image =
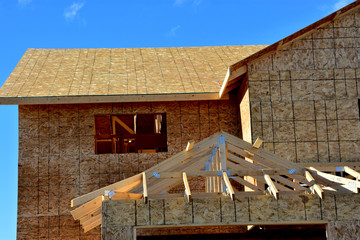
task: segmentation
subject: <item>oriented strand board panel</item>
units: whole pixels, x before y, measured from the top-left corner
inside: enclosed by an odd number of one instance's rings
[[[192,211],[193,211],[191,202],[187,203],[184,199],[169,199],[165,201],[165,224],[171,225],[172,224],[188,224],[192,223]]]
[[[136,216],[135,224],[131,226],[126,225],[128,222],[113,224],[110,219],[119,219],[108,214],[117,213],[117,211],[109,212],[107,205],[117,206],[124,211],[131,201],[135,204],[139,200],[125,200],[105,201],[103,205],[103,212],[108,211],[103,216],[107,225],[102,225],[102,233],[114,238],[102,238],[105,239],[117,239],[113,236],[120,236],[120,231],[126,234],[130,232],[130,227],[141,226],[136,232],[141,236],[171,235],[188,234],[211,233],[220,233],[219,228],[225,228],[229,225],[228,233],[241,231],[241,226],[257,224],[265,225],[270,224],[286,224],[290,225],[295,224],[326,224],[330,222],[327,227],[327,231],[331,239],[355,239],[354,237],[359,230],[359,220],[360,216],[359,201],[359,194],[347,194],[343,195],[337,195],[335,199],[330,195],[326,195],[325,199],[331,200],[322,200],[316,195],[310,195],[300,196],[294,195],[282,196],[278,201],[270,196],[243,197],[238,199],[234,202],[225,197],[209,198],[193,198],[188,204],[184,198],[178,199],[150,200],[149,208],[151,216],[157,214],[157,223],[152,221],[147,224],[139,224],[139,220],[143,218],[143,214],[140,214],[132,208],[128,208],[123,214],[127,216],[132,215]],[[194,232],[189,231],[193,224],[195,228],[202,224],[206,225],[199,228]],[[337,214],[332,214],[326,213],[331,209],[337,209]],[[239,223],[238,229],[232,229]],[[250,216],[247,212],[250,205]],[[150,226],[148,229],[146,225]]]
[[[19,151],[18,170],[19,174],[18,185],[19,196],[18,201],[18,238],[23,239],[29,238],[34,239],[79,238],[100,239],[100,226],[84,234],[79,222],[72,219],[70,213],[71,209],[70,204],[71,199],[132,176],[141,172],[184,150],[188,141],[193,139],[198,142],[220,130],[228,132],[238,136],[237,114],[235,101],[229,100],[216,101],[125,103],[38,105],[19,105]],[[135,114],[153,113],[166,113],[167,127],[168,152],[152,153],[108,154],[96,155],[94,149],[94,114]],[[137,201],[136,207],[137,215],[137,225],[164,224],[164,214],[151,213],[149,206],[155,206],[155,201],[150,200],[150,204],[144,205],[142,199]],[[236,121],[219,121],[219,119],[231,119]]]
[[[170,94],[193,93],[218,93],[226,74],[228,66],[264,48],[263,44],[256,46],[232,46],[198,47],[150,48],[90,49],[28,49],[0,90],[0,97],[51,97],[84,96],[136,95],[143,94]]]
[[[352,221],[360,218],[359,199],[359,194],[336,195],[336,203],[334,200],[331,195],[326,195],[325,199],[333,199],[333,200],[322,200],[316,195],[307,195],[303,196],[293,195],[283,195],[277,200],[270,196],[263,195],[251,197],[242,197],[233,201],[228,197],[193,198],[188,204],[184,198],[156,200],[150,200],[149,208],[151,221],[147,223],[140,219],[144,218],[143,214],[133,207],[138,200],[121,200],[105,201],[103,211],[106,211],[104,222],[109,226],[122,226],[129,225],[128,217],[124,217],[124,222],[118,222],[119,216],[111,216],[111,214],[116,214],[120,211],[124,211],[123,216],[135,216],[135,222],[132,226],[147,226],[145,225],[160,226],[202,224],[241,224],[261,222],[264,224],[272,224],[278,222],[282,223],[303,222],[334,221]],[[326,213],[327,209],[337,209],[337,214],[332,214]],[[111,209],[118,206],[118,210]]]
[[[316,162],[349,162],[360,161],[360,133],[358,100],[360,96],[360,74],[358,52],[360,47],[355,44],[357,40],[357,30],[360,26],[360,13],[359,2],[352,4],[357,7],[314,30],[311,34],[300,37],[289,44],[283,46],[279,45],[278,49],[251,61],[248,64],[248,79],[251,119],[243,123],[245,117],[241,119],[243,127],[251,124],[251,134],[247,134],[253,139],[259,137],[264,140],[264,147],[278,155],[290,161],[303,163]],[[242,105],[248,103],[244,98]]]
[[[221,219],[220,213],[221,215],[220,206],[220,198],[210,198],[208,199],[193,199],[194,213],[194,223],[199,223],[197,224],[206,223],[218,223],[222,220]]]
[[[358,240],[360,235],[360,223],[357,219],[356,221],[333,221],[328,224],[326,228],[327,235],[327,239],[330,240],[343,240],[354,239]]]

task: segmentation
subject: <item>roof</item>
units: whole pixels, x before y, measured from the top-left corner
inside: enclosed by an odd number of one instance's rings
[[[169,100],[218,98],[217,94],[224,79],[228,67],[235,62],[248,56],[264,48],[263,44],[255,46],[230,46],[196,47],[150,48],[87,49],[28,49],[0,90],[0,104],[62,103],[134,101],[161,100]]]
[[[189,202],[191,198],[208,198],[225,195],[233,200],[239,197],[246,196],[271,195],[277,199],[287,195],[295,195],[316,194],[323,199],[325,195],[358,193],[360,173],[349,167],[342,165],[347,163],[337,163],[339,167],[333,167],[330,171],[338,171],[348,174],[347,178],[337,176],[323,172],[313,167],[306,168],[300,165],[283,159],[268,151],[261,148],[262,141],[258,139],[253,145],[225,132],[219,132],[195,144],[190,140],[186,149],[145,171],[141,173],[78,197],[71,201],[71,206],[76,208],[70,212],[75,220],[79,220],[85,232],[101,224],[101,214],[102,202],[110,196],[112,200],[139,199],[143,198],[146,203],[150,199],[163,199],[184,197]],[[191,188],[191,178],[200,178],[207,182],[204,190],[199,192]],[[251,191],[239,191],[231,185],[235,183],[251,189]],[[171,193],[171,190],[180,185],[184,186],[183,191],[179,193]],[[256,184],[253,179],[256,179]]]
[[[317,29],[322,27],[334,20],[355,10],[360,6],[360,0],[354,2],[335,12],[306,27],[278,41],[273,44],[268,46],[253,54],[236,62],[229,67],[228,73],[222,85],[220,93],[220,98],[225,93],[233,88],[230,86],[235,86],[239,85],[235,82],[241,82],[242,78],[241,78],[247,71],[247,64],[266,55],[274,52],[278,50],[283,47],[287,46],[295,41],[299,39],[307,36]]]

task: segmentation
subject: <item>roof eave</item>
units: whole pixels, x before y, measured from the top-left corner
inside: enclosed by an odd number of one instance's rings
[[[211,100],[219,100],[219,92],[211,92],[209,93],[185,93],[177,94],[179,93],[161,94],[151,94],[119,95],[105,95],[83,96],[55,96],[33,97],[0,97],[0,105],[20,105],[43,104],[71,104],[94,103],[124,102],[153,102],[176,101],[188,101]],[[221,99],[228,99],[228,95],[226,95]]]

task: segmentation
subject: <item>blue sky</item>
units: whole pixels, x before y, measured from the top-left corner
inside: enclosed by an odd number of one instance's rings
[[[271,1],[265,0],[141,0],[135,1],[97,0],[72,1],[64,0],[0,0],[0,86],[6,80],[27,48],[104,48],[149,47],[200,46],[233,45],[271,44],[320,19],[342,7],[352,2],[352,0],[275,0]],[[2,194],[0,201],[0,239],[15,239],[16,229],[17,180],[17,146],[18,142],[17,123],[17,106],[0,106],[0,187]]]

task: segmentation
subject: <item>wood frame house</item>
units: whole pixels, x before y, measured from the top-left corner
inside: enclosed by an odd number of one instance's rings
[[[225,240],[228,234],[239,234],[250,239],[265,239],[263,234],[272,234],[280,229],[291,234],[298,228],[311,234],[322,232],[311,239],[324,239],[326,230],[327,239],[355,239],[359,234],[360,206],[359,183],[360,159],[360,128],[359,124],[360,68],[359,40],[360,32],[360,1],[356,1],[342,9],[295,33],[269,46],[243,46],[117,49],[28,49],[0,90],[0,104],[19,104],[19,152],[18,239],[151,239],[156,236],[217,234]],[[302,239],[310,239],[305,234]]]

